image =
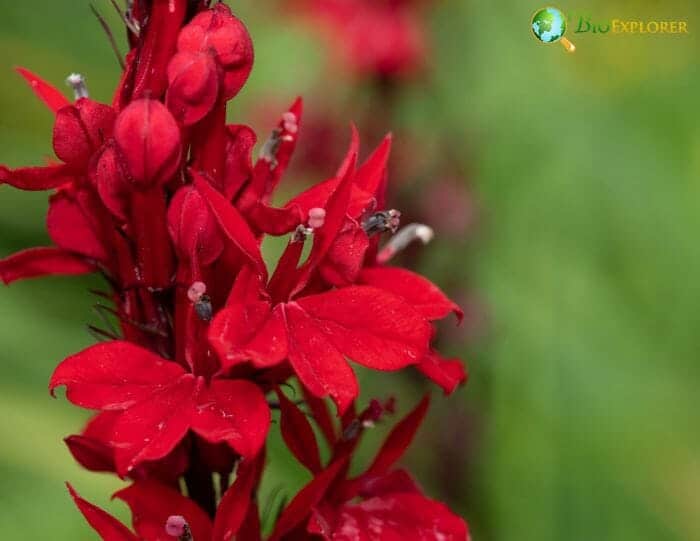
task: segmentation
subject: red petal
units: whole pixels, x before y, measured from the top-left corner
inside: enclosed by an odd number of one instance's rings
[[[182,495],[174,489],[154,481],[138,481],[130,486],[115,493],[114,497],[123,501],[131,508],[133,527],[140,537],[149,541],[173,541],[173,537],[166,534],[165,525],[169,515],[179,515],[185,518],[195,540],[200,539],[207,540],[211,539],[212,528],[211,521],[206,513],[192,500]]]
[[[385,137],[381,143],[364,163],[357,170],[355,177],[355,184],[364,191],[376,197],[378,192],[383,186],[387,174],[386,170],[392,143],[392,136],[390,134]]]
[[[20,279],[51,275],[77,275],[95,272],[95,267],[85,260],[59,248],[51,247],[38,247],[28,249],[18,252],[0,260],[0,278],[6,285]]]
[[[194,185],[209,205],[223,232],[240,250],[250,261],[262,277],[267,278],[267,272],[262,257],[258,241],[255,237],[245,221],[234,207],[223,196],[207,183],[203,177],[193,172]]]
[[[432,282],[420,275],[404,269],[393,267],[373,267],[363,269],[360,276],[360,282],[391,292],[403,298],[427,319],[432,320],[442,319],[453,311],[461,322],[464,313],[457,304],[452,301]]]
[[[352,191],[352,172],[356,158],[356,153],[350,152],[347,157],[348,165],[340,168],[347,171],[330,197],[325,207],[326,212],[324,224],[314,232],[314,243],[308,259],[304,265],[300,268],[298,282],[292,293],[292,296],[302,291],[308,282],[313,272],[326,255],[332,245],[345,222]]]
[[[11,169],[0,165],[0,183],[8,184],[22,190],[35,191],[46,190],[56,188],[64,184],[74,182],[76,177],[66,165],[51,165],[43,167],[28,167],[15,169]]]
[[[416,407],[394,427],[377,454],[364,476],[374,476],[386,473],[401,457],[412,442],[416,432],[423,420],[427,411],[429,404],[429,397],[426,395]]]
[[[431,325],[415,310],[399,297],[376,288],[365,286],[352,286],[298,299],[297,303],[314,321],[317,326],[337,349],[352,360],[368,367],[383,370],[395,370],[419,362],[426,353],[431,335]]]
[[[257,454],[265,442],[270,423],[270,411],[264,395],[258,386],[243,380],[215,380],[199,395],[195,414],[192,419],[192,429],[201,436],[211,442],[225,441],[236,451],[245,457],[251,457]]]
[[[230,541],[233,536],[238,533],[243,524],[251,504],[251,497],[257,476],[258,465],[257,460],[253,460],[251,464],[246,461],[239,464],[236,479],[232,486],[224,493],[218,506],[215,519],[212,541]]]
[[[55,113],[63,107],[70,105],[68,99],[58,90],[53,86],[43,80],[25,68],[17,67],[16,70],[27,82],[37,97],[47,105],[49,109]]]
[[[300,491],[286,507],[278,519],[274,532],[270,537],[268,541],[278,541],[285,534],[289,532],[304,521],[309,515],[314,507],[322,500],[331,483],[335,480],[341,470],[346,464],[346,460],[339,460],[330,465],[305,486]]]
[[[152,393],[149,398],[138,403],[122,413],[115,426],[113,440],[116,450],[117,471],[121,475],[125,475],[142,462],[163,458],[170,453],[186,434],[190,427],[195,408],[195,397],[199,384],[191,374],[183,374],[177,381]]]
[[[47,227],[49,235],[54,243],[64,249],[100,261],[106,261],[108,257],[105,248],[97,235],[96,217],[93,212],[96,203],[86,191],[74,191],[62,190],[51,196],[47,218]]]
[[[209,340],[216,351],[224,368],[249,360],[258,368],[273,366],[277,364],[287,356],[287,340],[284,325],[277,312],[272,313],[270,303],[263,301],[231,304],[219,312],[212,322],[209,329]]]
[[[114,137],[122,153],[132,180],[143,187],[166,183],[171,179],[179,166],[181,147],[180,132],[174,117],[163,104],[153,99],[140,99],[133,102],[122,111],[117,118],[114,128]]]
[[[306,416],[296,405],[287,398],[278,387],[276,391],[280,402],[280,427],[282,436],[288,448],[301,464],[308,468],[314,475],[322,469],[320,455],[317,441],[313,429]]]
[[[103,510],[80,497],[70,484],[65,483],[76,505],[92,528],[99,534],[103,541],[139,541],[139,538],[135,535],[125,526],[115,518]]]
[[[85,468],[91,471],[115,472],[114,451],[110,443],[115,423],[119,415],[119,411],[105,411],[96,415],[90,420],[81,434],[70,436],[64,440],[74,458]]]
[[[407,538],[413,541],[469,541],[469,536],[466,524],[461,518],[453,514],[444,504],[431,500],[420,494],[410,493],[400,493],[366,500],[358,504],[346,504],[339,509],[333,526],[326,525],[327,530],[319,528],[319,524],[312,522],[309,528],[310,532],[321,534],[326,541],[399,541]]]
[[[66,359],[54,370],[49,386],[51,393],[57,386],[66,385],[66,397],[75,404],[86,408],[103,409],[126,409],[138,402],[151,397],[154,393],[170,384],[185,372],[177,363],[168,361],[145,349],[126,341],[113,341],[94,345]]]
[[[335,286],[345,286],[355,282],[364,262],[365,254],[369,246],[369,238],[361,226],[353,220],[347,219],[345,224],[328,251],[326,256],[319,266],[319,271],[324,281]]]
[[[343,414],[359,393],[357,380],[353,371],[341,353],[329,340],[319,326],[317,321],[313,319],[294,302],[282,308],[282,304],[278,309],[284,311],[288,334],[289,359],[296,373],[303,384],[312,394],[318,397],[330,396],[337,405],[339,414]]]
[[[443,359],[436,351],[430,351],[417,366],[418,370],[441,387],[446,395],[451,394],[458,386],[466,381],[468,376],[462,361],[458,359]]]

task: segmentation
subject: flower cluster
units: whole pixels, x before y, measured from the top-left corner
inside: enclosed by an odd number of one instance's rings
[[[393,410],[393,400],[357,411],[358,381],[349,360],[376,370],[399,370],[413,365],[449,393],[467,378],[460,361],[443,359],[431,346],[435,321],[461,310],[430,281],[409,271],[387,265],[393,254],[415,238],[431,234],[428,227],[414,224],[398,231],[400,213],[384,207],[390,136],[359,166],[357,162],[359,139],[354,129],[349,149],[335,176],[312,187],[279,208],[270,202],[296,146],[303,107],[299,99],[284,114],[254,161],[255,133],[245,125],[226,125],[226,105],[243,87],[253,64],[253,48],[247,29],[224,4],[189,0],[133,1],[126,15],[130,47],[122,77],[111,106],[92,100],[80,75],[68,78],[75,91],[74,103],[28,70],[18,70],[55,116],[53,147],[59,162],[40,167],[0,168],[0,181],[24,190],[52,190],[46,226],[54,245],[23,250],[0,261],[0,277],[5,283],[40,275],[102,273],[110,289],[100,307],[118,322],[119,329],[96,329],[102,341],[62,361],[51,376],[50,390],[65,386],[68,401],[96,412],[82,432],[65,439],[71,453],[88,470],[113,472],[132,483],[115,495],[131,508],[135,533],[68,487],[80,511],[104,540],[262,540],[257,491],[265,470],[265,444],[274,410],[279,410],[280,430],[291,453],[313,478],[283,509],[268,539],[467,540],[467,525],[444,506],[427,498],[407,473],[395,467],[426,412],[427,399],[395,427],[369,467],[360,476],[349,476],[349,463],[364,431]],[[269,273],[260,250],[265,236],[290,237],[274,271]],[[292,402],[280,388],[295,380],[304,400]],[[379,237],[397,233],[382,245]]]

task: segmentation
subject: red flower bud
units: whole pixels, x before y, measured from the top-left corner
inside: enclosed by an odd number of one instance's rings
[[[180,52],[173,57],[168,67],[168,74],[169,87],[167,97],[167,105],[174,115],[186,126],[194,124],[206,116],[213,108],[218,96],[219,88],[219,76],[216,63],[210,54],[200,53]]]
[[[142,99],[133,102],[120,113],[115,123],[114,136],[123,156],[131,181],[144,189],[149,187],[167,182],[175,173],[179,165],[181,150],[180,131],[174,118],[165,106],[156,100]]]
[[[53,134],[53,145],[55,153],[62,161],[71,166],[78,167],[85,167],[94,151],[101,146],[105,139],[111,136],[115,118],[115,114],[112,108],[83,97],[74,104],[57,110]]]
[[[223,4],[218,4],[211,9],[200,13],[185,27],[181,30],[178,40],[178,51],[195,53],[204,52],[211,52],[220,66],[224,71],[223,89],[225,98],[230,99],[238,93],[249,76],[253,62],[253,45],[249,34],[243,23],[233,15],[228,7]]]

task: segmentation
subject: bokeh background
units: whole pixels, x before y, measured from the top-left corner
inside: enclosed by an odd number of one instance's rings
[[[251,124],[264,136],[275,116],[299,93],[305,96],[307,114],[318,121],[304,143],[321,176],[326,150],[345,143],[348,122],[354,118],[368,137],[365,153],[378,138],[378,129],[394,130],[397,150],[391,177],[394,200],[408,219],[432,220],[437,234],[432,245],[407,252],[404,261],[443,285],[467,307],[464,326],[442,328],[441,348],[467,359],[470,383],[447,399],[411,373],[395,377],[364,377],[364,398],[396,394],[404,411],[429,389],[434,393],[433,410],[406,460],[430,494],[445,499],[470,522],[474,538],[493,541],[630,540],[678,541],[700,539],[700,279],[700,43],[700,10],[696,2],[601,0],[559,4],[564,11],[590,14],[595,19],[685,19],[691,31],[687,36],[568,35],[578,48],[574,56],[532,38],[528,23],[537,1],[425,0],[421,21],[429,35],[430,53],[426,72],[393,88],[387,101],[384,86],[351,76],[313,29],[273,0],[239,0],[230,4],[248,25],[256,45],[256,65],[248,85],[232,106],[232,120]],[[45,389],[55,362],[92,342],[84,324],[95,319],[87,289],[101,286],[98,279],[54,278],[18,283],[0,290],[0,530],[5,540],[92,539],[61,484],[69,479],[89,498],[125,517],[121,504],[107,501],[118,480],[81,471],[62,444],[62,437],[77,431],[86,416],[63,399],[52,400]],[[20,64],[59,84],[71,70],[86,74],[92,97],[109,102],[119,69],[87,2],[71,0],[35,0],[31,2],[1,2],[0,23],[0,162],[13,166],[40,162],[50,154],[51,117],[11,69]],[[27,194],[0,187],[0,255],[48,242],[43,226],[47,194]],[[305,481],[275,442],[265,497],[272,498]],[[296,163],[289,193],[309,179],[309,169]],[[106,0],[93,1],[115,28],[119,25]],[[379,426],[365,443],[365,458],[386,427]]]

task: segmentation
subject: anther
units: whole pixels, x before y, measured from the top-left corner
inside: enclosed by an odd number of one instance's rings
[[[282,136],[282,130],[276,127],[271,133],[270,137],[266,140],[260,152],[260,158],[270,164],[270,170],[276,168],[278,164],[276,156],[283,139]]]
[[[312,234],[313,230],[310,228],[308,228],[302,224],[299,224],[293,233],[291,238],[291,242],[295,243],[304,242],[308,236]]]
[[[72,88],[74,93],[74,97],[76,101],[82,98],[88,98],[89,95],[85,79],[81,74],[77,73],[71,73],[66,80],[66,84]]]
[[[377,212],[369,216],[363,223],[363,228],[368,235],[380,234],[388,231],[395,233],[399,227],[401,214],[398,210],[393,209],[384,211]]]
[[[194,541],[192,535],[190,528],[185,518],[180,515],[172,515],[168,517],[165,526],[165,530],[166,534],[173,537],[177,537],[178,541]]]
[[[426,225],[417,223],[413,223],[406,226],[397,232],[381,249],[377,256],[378,263],[385,263],[391,259],[396,254],[404,249],[415,240],[421,241],[424,245],[429,243],[433,239],[434,235],[433,229]]]

